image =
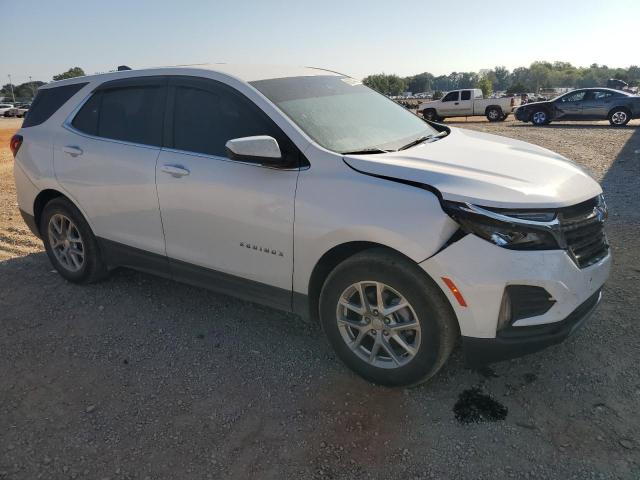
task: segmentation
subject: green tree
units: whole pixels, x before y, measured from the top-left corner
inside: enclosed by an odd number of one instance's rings
[[[495,78],[494,87],[498,90],[504,90],[508,87],[511,74],[507,68],[503,66],[496,66],[493,70],[493,74]]]
[[[477,81],[476,88],[478,88],[482,90],[483,95],[485,98],[489,96],[493,93],[493,86],[491,80],[487,77],[486,76]]]
[[[512,85],[506,90],[507,95],[512,95],[518,93],[523,93],[527,92],[527,87],[520,83],[517,83]]]
[[[56,81],[83,76],[85,76],[85,73],[82,68],[78,67],[74,67],[72,68],[71,68],[67,71],[63,73],[56,75],[53,76],[53,80]]]
[[[398,95],[404,91],[405,91],[407,84],[407,80],[396,75],[388,75],[383,73],[379,74],[371,75],[363,79],[363,83],[367,86],[385,95]]]
[[[438,90],[436,90],[433,94],[433,100],[437,100],[442,98],[444,94],[443,93],[442,91]]]
[[[33,98],[36,92],[39,87],[45,84],[45,82],[39,81],[33,81],[31,82],[27,82],[15,87],[14,86],[14,90],[16,97],[25,98]]]

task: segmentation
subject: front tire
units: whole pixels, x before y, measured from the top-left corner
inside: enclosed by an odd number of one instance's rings
[[[428,110],[423,110],[423,118],[428,121],[437,122],[439,117],[437,116],[437,112],[433,109],[426,109]]]
[[[534,126],[541,126],[546,125],[550,123],[549,115],[546,110],[541,109],[533,112],[531,116],[531,121]]]
[[[70,201],[63,197],[59,197],[52,200],[45,206],[41,216],[40,225],[40,231],[47,254],[51,262],[62,277],[71,282],[84,284],[97,281],[107,276],[107,268],[101,257],[97,241],[91,229],[81,213]]]
[[[378,384],[390,386],[415,385],[426,381],[438,372],[449,356],[458,336],[458,327],[454,312],[441,290],[416,264],[396,253],[376,248],[357,254],[343,262],[331,272],[322,289],[320,297],[320,317],[323,328],[333,348],[346,365],[365,379]]]
[[[609,121],[612,126],[617,127],[621,127],[626,125],[631,119],[631,113],[626,108],[620,107],[612,109],[608,116]]]

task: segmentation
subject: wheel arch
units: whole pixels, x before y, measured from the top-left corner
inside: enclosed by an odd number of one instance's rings
[[[485,115],[487,115],[488,111],[491,109],[498,109],[501,113],[505,113],[504,112],[503,108],[499,105],[495,104],[490,105],[486,106],[485,111]]]
[[[614,111],[619,110],[625,110],[631,117],[632,113],[632,109],[627,106],[623,104],[619,104],[611,108],[610,109],[607,114],[608,118]]]
[[[310,318],[314,321],[319,321],[319,301],[322,288],[329,274],[341,263],[354,255],[370,249],[382,249],[394,254],[402,257],[415,264],[416,262],[408,256],[397,250],[388,246],[376,242],[366,241],[351,241],[334,246],[324,253],[316,263],[312,271],[308,284],[308,313]]]
[[[45,189],[38,193],[34,200],[33,209],[35,224],[40,234],[40,224],[41,216],[45,206],[52,200],[59,197],[63,197],[75,205],[75,202],[61,192],[57,190],[53,189]]]

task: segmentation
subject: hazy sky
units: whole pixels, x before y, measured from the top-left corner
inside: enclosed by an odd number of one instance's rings
[[[119,64],[139,67],[214,62],[295,64],[325,67],[359,77],[378,72],[406,75],[427,71],[438,74],[504,65],[511,69],[540,59],[569,61],[575,65],[585,66],[595,63],[624,67],[640,63],[640,52],[637,39],[640,0],[599,1],[595,0],[545,0],[521,2],[505,0],[432,2],[424,0],[406,2],[346,0],[181,0],[0,0],[4,20],[0,32],[0,84],[6,83],[11,73],[15,85],[33,79],[50,81],[52,75],[78,65],[88,73],[112,70]]]

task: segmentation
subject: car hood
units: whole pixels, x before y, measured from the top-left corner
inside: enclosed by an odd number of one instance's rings
[[[437,189],[444,199],[472,203],[484,206],[514,208],[555,208],[576,204],[600,194],[602,190],[597,182],[582,168],[552,151],[518,140],[462,129],[452,128],[448,137],[429,143],[424,143],[403,151],[366,155],[346,155],[343,160],[352,168],[362,173],[383,177],[420,183]]]
[[[542,105],[548,106],[548,105],[553,102],[550,101],[539,101],[535,102],[532,102],[524,104],[522,104],[517,108],[525,108],[534,107]]]

